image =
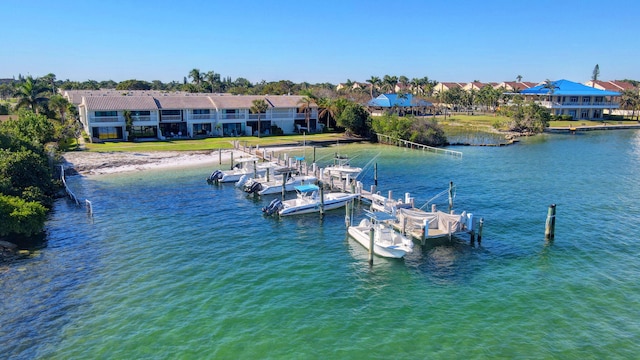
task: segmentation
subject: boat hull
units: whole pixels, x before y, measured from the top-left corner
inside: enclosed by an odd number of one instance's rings
[[[370,226],[352,226],[348,228],[348,234],[355,240],[368,250],[369,250],[370,246]],[[382,257],[395,258],[402,258],[406,255],[408,251],[400,247],[390,247],[382,246],[378,244],[374,240],[374,254]]]
[[[279,215],[284,216],[313,213],[316,212],[320,212],[320,202],[316,201],[305,203],[288,203],[284,201],[285,206],[279,213]],[[339,196],[332,198],[333,193],[325,195],[324,207],[324,211],[327,211],[339,208],[345,206],[350,201],[357,198],[360,195],[354,194],[339,194]]]

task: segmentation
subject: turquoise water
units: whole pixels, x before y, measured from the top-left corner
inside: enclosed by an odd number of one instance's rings
[[[301,359],[332,358],[349,359],[372,358],[503,358],[622,359],[637,358],[640,335],[640,204],[640,131],[611,131],[571,135],[543,135],[510,147],[458,147],[465,154],[462,159],[387,146],[341,145],[339,151],[353,157],[353,164],[362,166],[377,155],[380,190],[393,190],[396,198],[408,190],[420,205],[447,187],[450,180],[458,186],[454,207],[485,218],[482,246],[470,247],[466,239],[451,244],[422,247],[402,261],[376,258],[373,268],[368,266],[366,250],[346,236],[343,211],[332,212],[322,221],[315,215],[281,219],[263,218],[260,210],[270,199],[250,199],[231,185],[211,186],[204,181],[211,167],[68,179],[77,196],[93,201],[94,219],[65,199],[58,200],[47,226],[48,243],[36,256],[4,266],[0,272],[0,357],[14,359],[129,359],[278,358]],[[547,207],[557,203],[556,239],[551,245],[544,242],[544,231]],[[318,149],[317,157],[327,164],[336,148]],[[367,187],[373,182],[371,169],[363,179]],[[446,197],[437,205],[445,209]]]

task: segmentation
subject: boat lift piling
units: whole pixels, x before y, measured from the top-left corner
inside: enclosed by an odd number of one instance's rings
[[[553,241],[555,236],[555,226],[556,208],[556,204],[551,204],[548,209],[547,220],[546,218],[545,236],[545,240],[548,241]]]
[[[320,181],[319,183],[320,207],[319,209],[320,213],[320,219],[322,220],[324,217],[324,187],[322,183]]]
[[[233,156],[234,152],[232,151],[231,150],[230,163],[230,170],[233,170],[234,165],[234,161]]]
[[[374,185],[377,189],[378,183],[378,168],[377,163],[378,162],[374,163]],[[372,189],[372,193],[374,192]]]
[[[371,226],[369,234],[369,254],[368,261],[370,266],[373,266],[374,250],[374,248],[375,226]]]
[[[448,193],[449,197],[449,212],[450,214],[453,209],[453,183],[451,180],[449,184],[449,189]]]

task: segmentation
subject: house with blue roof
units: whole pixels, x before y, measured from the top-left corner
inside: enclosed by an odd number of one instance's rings
[[[375,98],[370,100],[367,105],[372,116],[379,116],[396,108],[401,113],[407,113],[412,112],[425,113],[427,108],[432,107],[432,103],[422,99],[414,97],[412,94],[395,94],[392,93],[388,94],[382,94]]]
[[[621,95],[619,92],[603,90],[578,83],[562,79],[562,80],[553,81],[548,87],[547,84],[540,84],[534,87],[522,90],[519,94],[525,97],[525,100],[532,100],[544,107],[549,108],[553,116],[569,115],[575,120],[599,120],[604,118],[606,109],[606,114],[611,114],[612,109],[619,109],[618,99]]]

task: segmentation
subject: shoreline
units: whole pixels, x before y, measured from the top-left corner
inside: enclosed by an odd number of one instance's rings
[[[230,162],[232,152],[234,159],[250,155],[240,149],[225,149],[221,154],[218,150],[210,151],[168,151],[146,152],[96,152],[78,151],[66,152],[62,154],[62,160],[61,164],[67,176],[77,175],[86,176],[94,176],[161,169],[183,168],[207,165],[218,166],[221,160],[223,164]],[[269,148],[274,151],[283,151],[289,149],[298,149],[299,147],[286,146]]]

